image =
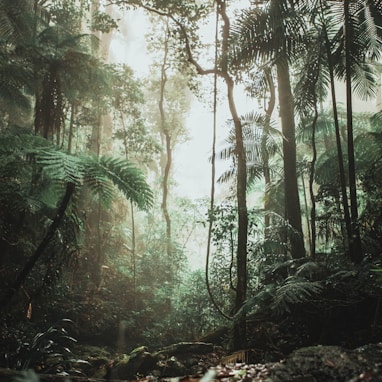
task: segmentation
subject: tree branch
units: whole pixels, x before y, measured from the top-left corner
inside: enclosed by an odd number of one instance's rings
[[[167,12],[156,9],[146,5],[140,4],[139,7],[151,13],[153,13],[163,17],[166,17],[173,21],[180,30],[183,37],[185,41],[185,49],[187,54],[188,62],[193,65],[199,75],[217,74],[219,76],[225,78],[225,73],[217,68],[205,69],[200,65],[194,57],[191,46],[188,34],[185,26],[171,14]],[[125,1],[116,1],[115,4],[125,3]]]

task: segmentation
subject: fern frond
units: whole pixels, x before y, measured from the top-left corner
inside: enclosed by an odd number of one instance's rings
[[[286,279],[284,284],[277,287],[272,306],[272,308],[275,312],[277,314],[289,313],[293,305],[309,302],[313,297],[317,295],[322,291],[323,287],[320,281],[316,281],[314,282],[293,276],[291,276]]]
[[[16,133],[14,134],[5,134],[0,137],[0,156],[14,155],[19,156],[24,156],[28,154],[35,154],[39,150],[44,148],[53,147],[51,143],[47,140],[39,136],[31,134],[20,134]]]
[[[242,314],[256,316],[261,313],[265,313],[266,307],[270,306],[273,298],[276,291],[276,284],[269,284],[253,296],[246,301],[238,312],[237,311],[236,317],[240,317]]]
[[[58,150],[43,150],[37,154],[37,163],[43,166],[44,172],[48,174],[49,178],[53,180],[62,181],[66,183],[73,183],[79,185],[83,177],[83,167],[80,158],[72,155],[70,155]]]
[[[84,180],[84,184],[90,189],[93,194],[98,196],[103,203],[107,205],[110,204],[114,196],[114,189],[113,185],[111,181],[106,175],[104,169],[100,165],[96,157],[89,157],[85,158],[85,162],[86,160],[84,171],[85,171]]]
[[[306,278],[311,279],[316,275],[320,275],[324,269],[324,267],[320,264],[316,262],[312,261],[308,261],[306,262],[305,262],[297,268],[295,275],[299,277],[303,277]]]
[[[86,167],[87,182],[91,182],[95,181],[92,185],[102,185],[108,190],[108,184],[112,184],[118,188],[127,198],[136,204],[139,208],[146,209],[152,206],[153,197],[152,193],[146,181],[142,172],[128,161],[124,159],[102,157],[98,160],[89,160]]]

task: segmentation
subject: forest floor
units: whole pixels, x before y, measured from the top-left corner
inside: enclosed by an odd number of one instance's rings
[[[299,349],[277,362],[262,363],[238,362],[223,362],[230,358],[224,357],[217,359],[222,355],[215,351],[204,355],[187,353],[180,355],[163,358],[164,369],[145,370],[143,375],[144,367],[132,377],[120,375],[124,371],[121,363],[115,363],[100,377],[100,366],[95,359],[88,359],[93,369],[93,377],[75,376],[66,376],[39,374],[38,377],[30,371],[26,374],[5,369],[0,369],[0,382],[19,381],[17,382],[58,381],[86,382],[109,381],[168,382],[331,382],[382,382],[382,343],[365,345],[352,350],[348,350],[337,346],[312,346]],[[185,368],[186,360],[191,361]],[[95,373],[97,366],[99,372]]]

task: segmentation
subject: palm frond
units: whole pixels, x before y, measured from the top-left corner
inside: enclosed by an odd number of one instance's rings
[[[273,63],[282,56],[288,55],[290,58],[300,50],[302,44],[306,39],[305,23],[303,21],[302,15],[297,8],[299,6],[295,1],[293,8],[288,1],[278,1],[276,2],[269,2],[260,8],[253,7],[243,11],[236,23],[232,28],[232,38],[231,45],[233,48],[233,63],[239,66],[243,63],[253,62],[259,60],[264,63]]]
[[[327,74],[324,70],[323,59],[324,46],[321,42],[323,37],[320,34],[315,40],[311,37],[311,43],[306,46],[306,51],[303,56],[301,68],[299,68],[298,81],[295,88],[295,106],[297,111],[304,116],[308,116],[312,113],[320,98],[326,93],[325,88],[329,82]]]
[[[362,169],[369,168],[377,163],[382,164],[382,133],[374,132],[366,132],[357,136],[354,142],[357,155],[357,167],[360,172]]]
[[[221,174],[217,180],[218,183],[226,183],[233,180],[235,177],[236,173],[236,169],[233,167],[231,167],[231,168],[225,171]]]
[[[347,22],[348,33],[353,37],[348,51],[350,59],[353,88],[359,97],[366,99],[375,95],[378,76],[374,66],[369,62],[376,60],[382,56],[382,42],[379,29],[381,25],[379,23],[381,18],[380,3],[371,1],[366,3],[360,2],[351,2],[349,18]],[[336,74],[340,79],[344,79],[346,71],[345,62],[345,42],[344,24],[338,30],[335,40],[335,47],[334,56],[338,65],[335,66]],[[333,9],[336,13],[336,17],[340,25],[343,24],[344,16],[344,7],[342,2],[334,2]]]
[[[370,98],[375,97],[377,89],[378,78],[378,74],[374,66],[368,62],[363,62],[357,65],[354,65],[353,72],[353,89],[359,98],[365,100]]]
[[[366,43],[367,54],[367,58],[374,61],[380,61],[381,57],[381,53],[382,43],[381,39],[382,33],[381,29],[382,23],[382,12],[381,5],[380,1],[369,1],[365,6],[361,8],[359,15],[360,28],[363,34],[362,38]]]
[[[339,185],[339,169],[336,148],[333,148],[328,150],[324,153],[318,157],[316,165],[315,180],[318,184]],[[344,158],[345,162],[348,158]]]

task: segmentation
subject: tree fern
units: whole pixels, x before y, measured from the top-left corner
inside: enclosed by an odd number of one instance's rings
[[[146,182],[142,173],[126,160],[102,157],[98,161],[96,157],[70,155],[58,149],[46,140],[41,140],[33,136],[28,136],[35,145],[28,143],[23,146],[27,136],[18,136],[0,136],[0,179],[4,180],[4,184],[0,184],[0,206],[6,213],[0,217],[0,226],[2,234],[1,242],[9,248],[5,255],[11,256],[20,251],[13,243],[18,239],[19,231],[15,237],[14,221],[23,219],[31,232],[26,233],[34,247],[29,251],[25,251],[24,245],[22,251],[28,259],[12,284],[11,288],[5,293],[1,301],[3,305],[8,304],[17,290],[23,285],[29,274],[50,246],[52,260],[56,259],[62,251],[62,242],[66,242],[65,251],[71,252],[71,247],[68,243],[77,244],[68,238],[75,230],[76,221],[66,217],[75,210],[74,203],[83,184],[88,183],[91,189],[104,197],[111,199],[113,194],[113,188],[118,187],[129,200],[137,204],[139,208],[148,209],[152,204],[152,194]],[[36,234],[43,237],[40,243],[36,246]],[[16,203],[20,206],[15,210],[11,210]],[[34,225],[39,221],[39,229]],[[56,242],[57,249],[51,246]],[[44,224],[46,229],[41,229]],[[17,172],[12,172],[12,168]]]
[[[28,134],[6,135],[0,137],[0,164],[2,176],[9,174],[16,178],[20,175],[19,171],[28,168],[34,164],[41,167],[43,176],[52,184],[56,183],[62,185],[66,183],[74,183],[77,187],[85,183],[94,191],[106,199],[111,199],[113,195],[113,188],[117,187],[128,199],[137,204],[139,208],[147,209],[151,206],[153,197],[149,187],[142,172],[125,159],[102,157],[98,159],[91,156],[79,156],[68,154],[60,150],[43,138]]]

